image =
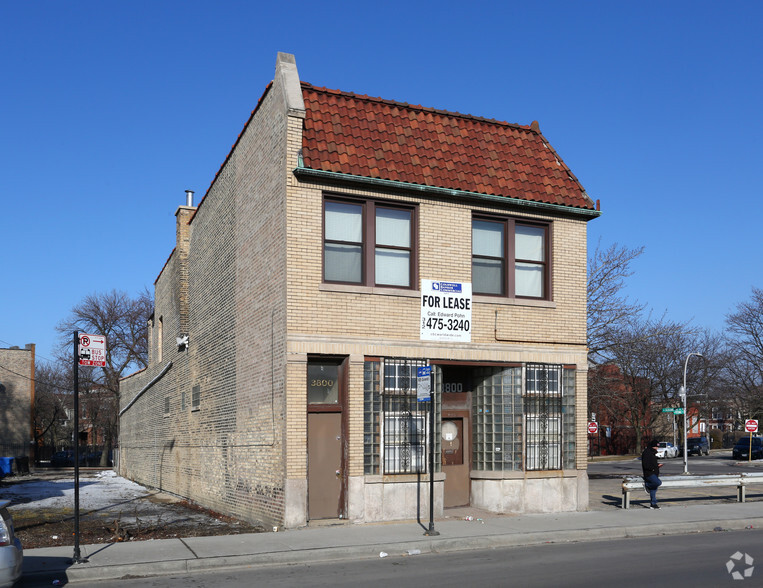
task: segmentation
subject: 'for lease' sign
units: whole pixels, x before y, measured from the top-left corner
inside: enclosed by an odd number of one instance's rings
[[[448,282],[422,279],[421,292],[421,317],[420,340],[459,342],[471,342],[471,318],[472,296],[471,283]]]

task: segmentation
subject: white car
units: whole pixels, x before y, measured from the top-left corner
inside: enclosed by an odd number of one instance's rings
[[[10,500],[0,500],[0,588],[9,588],[20,578],[22,571],[23,550],[19,539],[15,536],[12,518],[7,508]]]
[[[659,442],[656,455],[658,459],[677,458],[679,453],[678,448],[669,442]]]

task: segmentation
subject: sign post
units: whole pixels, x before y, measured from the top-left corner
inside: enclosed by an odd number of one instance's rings
[[[753,435],[752,434],[758,431],[758,421],[754,419],[749,419],[745,421],[745,430],[750,433],[750,444],[748,454],[748,462],[751,462],[752,454],[752,439]]]
[[[106,338],[100,335],[82,334],[74,330],[73,337],[73,378],[74,382],[73,387],[74,421],[73,433],[74,451],[74,540],[73,563],[87,563],[87,558],[81,558],[79,523],[79,403],[78,395],[79,389],[78,382],[80,365],[102,367],[106,365],[105,357]]]
[[[429,456],[429,526],[425,533],[428,536],[436,536],[440,534],[434,529],[434,474],[435,452],[435,406],[432,382],[432,370],[431,366],[417,367],[417,402],[429,402],[429,443],[430,447]]]
[[[594,443],[596,440],[597,444],[596,455],[600,455],[600,440],[597,434],[599,429],[598,424],[595,420],[588,421],[587,430],[590,435],[596,435],[596,437],[589,437],[588,441],[589,451],[589,455],[594,455],[595,448],[594,447]]]

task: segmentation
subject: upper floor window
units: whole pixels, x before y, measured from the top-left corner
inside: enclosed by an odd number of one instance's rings
[[[347,201],[326,199],[324,203],[324,253],[323,268],[325,281],[360,284],[372,286],[413,287],[415,269],[414,208],[371,201]]]
[[[157,338],[157,361],[160,362],[162,361],[163,341],[163,318],[164,317],[160,316],[158,321]]]
[[[513,219],[474,218],[472,222],[472,284],[474,293],[514,297],[546,299],[550,298],[549,255],[549,225],[530,223]]]

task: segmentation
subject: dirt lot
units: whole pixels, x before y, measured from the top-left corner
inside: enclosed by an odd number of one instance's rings
[[[165,538],[238,534],[266,531],[263,527],[249,524],[202,508],[167,494],[151,490],[117,476],[110,470],[81,469],[79,478],[80,545]],[[39,470],[29,475],[6,477],[0,483],[0,499],[10,499],[16,533],[25,549],[74,544],[74,481],[73,470]]]

